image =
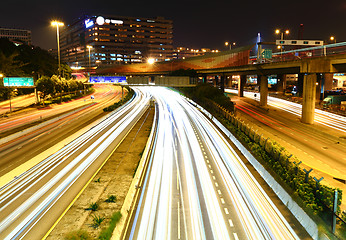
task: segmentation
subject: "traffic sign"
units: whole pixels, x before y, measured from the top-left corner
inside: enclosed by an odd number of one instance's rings
[[[270,49],[263,49],[261,53],[262,57],[262,59],[272,59],[272,50]]]
[[[32,77],[7,77],[3,78],[4,87],[30,87],[34,86],[34,81]]]

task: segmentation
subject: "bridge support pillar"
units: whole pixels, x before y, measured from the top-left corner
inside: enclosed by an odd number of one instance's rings
[[[227,76],[226,79],[226,84],[227,88],[231,88],[232,86],[232,77],[234,76],[230,75],[232,76]]]
[[[218,87],[219,83],[219,79],[217,75],[216,75],[213,82],[214,86],[214,87]]]
[[[259,76],[260,78],[260,106],[265,106],[263,107],[267,106],[267,102],[268,88],[268,77],[263,75]]]
[[[303,87],[304,81],[304,75],[303,73],[299,73],[298,75],[297,90],[297,95],[298,97],[302,97],[303,93],[303,91],[304,85]]]
[[[241,75],[238,82],[238,95],[239,97],[243,97],[244,95],[244,87],[246,83],[246,79],[247,75]]]
[[[222,91],[223,93],[225,89],[225,77],[226,76],[222,75],[220,77],[220,88]]]
[[[203,80],[203,83],[206,83],[207,81],[207,75],[203,74],[202,76]]]
[[[279,94],[283,94],[285,93],[286,85],[286,74],[278,74],[277,77],[277,91]]]
[[[302,108],[302,113],[301,122],[309,124],[313,124],[314,123],[314,119],[316,91],[316,85],[317,75],[315,74],[305,74],[304,77],[303,99]]]

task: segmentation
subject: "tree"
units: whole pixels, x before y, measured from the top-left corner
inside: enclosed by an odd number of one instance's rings
[[[50,78],[46,76],[44,76],[42,77],[36,81],[36,85],[37,91],[41,92],[40,93],[40,97],[42,100],[44,106],[44,102],[49,95],[53,95],[55,91],[55,86],[54,81]]]

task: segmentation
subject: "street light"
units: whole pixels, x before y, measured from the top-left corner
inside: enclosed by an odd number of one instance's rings
[[[85,46],[88,48],[89,56],[89,68],[88,75],[90,76],[91,63],[90,52],[93,47],[89,45]]]
[[[336,40],[334,36],[331,36],[330,39],[332,42],[333,40],[335,44],[336,42]]]
[[[147,63],[151,65],[154,64],[155,60],[154,58],[148,58]]]
[[[281,40],[285,39],[284,38],[284,34],[288,35],[290,32],[289,30],[286,30],[283,32],[280,31],[282,30],[276,29],[275,32],[277,35],[281,34]]]
[[[57,29],[57,37],[58,53],[58,72],[60,78],[60,49],[59,34],[59,27],[65,26],[64,25],[64,23],[56,21],[52,21],[51,24],[51,26],[55,26]]]
[[[226,48],[228,45],[230,47],[230,51],[232,49],[232,45],[235,46],[236,44],[234,41],[232,44],[227,41],[225,43]]]

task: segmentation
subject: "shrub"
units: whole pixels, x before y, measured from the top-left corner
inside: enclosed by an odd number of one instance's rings
[[[98,228],[105,219],[104,217],[96,216],[97,215],[92,215],[93,219],[93,224],[91,226],[94,228]]]
[[[107,228],[103,228],[98,238],[100,240],[108,240],[110,239],[115,228],[117,223],[118,223],[122,216],[120,212],[121,211],[114,212],[110,220],[109,224]]]
[[[89,207],[85,210],[97,211],[99,207],[98,203],[96,202],[89,204]]]
[[[105,202],[112,203],[116,202],[116,196],[115,195],[112,195],[108,196],[108,197],[105,201]]]
[[[91,239],[88,234],[85,230],[76,230],[78,231],[74,231],[67,234],[66,235],[64,239],[67,240],[87,240]]]

